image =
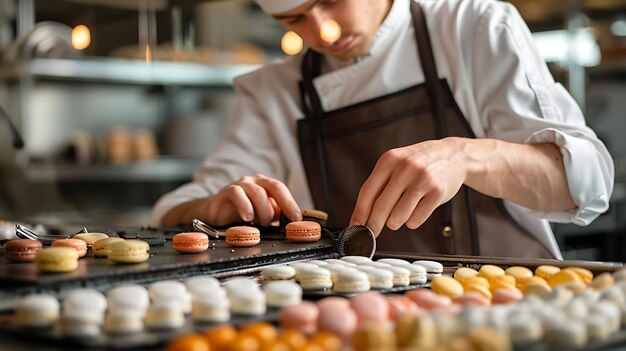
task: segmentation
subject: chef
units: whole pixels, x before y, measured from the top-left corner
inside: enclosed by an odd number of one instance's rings
[[[237,78],[234,85],[238,99],[223,139],[198,168],[193,181],[162,197],[152,210],[151,226],[189,224],[195,217],[218,227],[244,221],[267,226],[279,211],[291,220],[301,220],[301,209],[314,208],[329,212],[328,227],[339,228],[354,224],[368,225],[377,236],[378,250],[424,253],[561,258],[548,221],[586,225],[607,209],[613,188],[614,168],[609,152],[585,122],[582,112],[566,90],[554,80],[534,44],[528,29],[513,5],[493,0],[256,0],[263,10],[303,39],[307,50]],[[326,23],[337,23],[342,34],[331,42],[319,33]]]

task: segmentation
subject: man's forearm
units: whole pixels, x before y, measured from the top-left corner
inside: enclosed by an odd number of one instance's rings
[[[486,195],[511,201],[531,209],[542,211],[556,211],[572,209],[576,207],[569,190],[561,153],[556,145],[547,143],[541,144],[520,144],[491,139],[468,139],[463,149],[466,158],[467,172],[466,185]]]
[[[179,205],[173,208],[163,217],[162,222],[162,226],[176,226],[182,224],[190,224],[194,218],[200,218],[199,213],[200,209],[205,205],[203,204],[207,202],[207,199],[197,199]]]

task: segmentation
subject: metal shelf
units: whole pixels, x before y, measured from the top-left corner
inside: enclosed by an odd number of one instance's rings
[[[60,80],[133,84],[190,86],[207,87],[231,87],[235,77],[252,71],[261,66],[251,65],[205,64],[181,62],[155,61],[148,63],[138,60],[114,59],[66,59],[38,58],[26,62],[0,66],[0,80],[17,80],[26,76],[31,76],[35,78]]]
[[[43,163],[31,162],[24,170],[26,179],[33,182],[81,182],[114,181],[136,181],[149,182],[172,181],[187,181],[191,179],[194,172],[200,161],[200,159],[163,158],[158,160],[116,165],[112,164],[77,165],[66,163]]]

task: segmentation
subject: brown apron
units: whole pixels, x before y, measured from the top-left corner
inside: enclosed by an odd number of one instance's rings
[[[328,228],[340,228],[348,225],[361,186],[370,174],[380,156],[390,149],[407,146],[424,141],[452,136],[475,138],[474,134],[456,103],[445,79],[438,78],[425,19],[420,7],[415,1],[411,1],[411,9],[420,59],[426,77],[424,83],[381,97],[329,112],[323,111],[319,97],[313,84],[313,79],[321,74],[322,56],[309,49],[303,60],[300,87],[305,118],[298,121],[298,135],[301,155],[315,206],[329,213]],[[511,218],[505,209],[501,200],[486,196],[463,185],[452,200],[438,207],[426,222],[414,231],[405,226],[394,232],[385,227],[377,240],[377,250],[391,252],[426,253],[510,257],[555,258],[546,247]]]

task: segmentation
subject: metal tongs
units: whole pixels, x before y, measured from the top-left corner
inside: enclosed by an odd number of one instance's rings
[[[198,231],[206,234],[211,237],[218,239],[225,237],[227,235],[223,232],[221,232],[212,227],[198,219],[193,219],[192,222],[193,228]]]
[[[40,241],[45,245],[51,245],[54,240],[62,239],[66,239],[70,238],[70,235],[63,235],[43,234],[39,234],[31,230],[25,226],[16,223],[15,228],[16,235],[20,238],[25,239],[36,240]],[[87,232],[87,228],[83,228],[79,233]]]

